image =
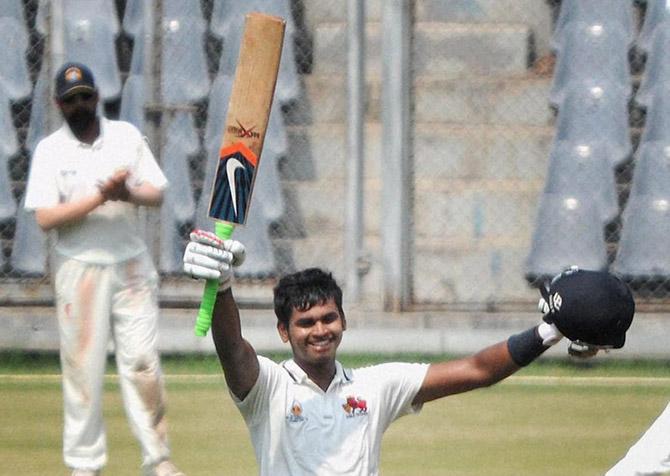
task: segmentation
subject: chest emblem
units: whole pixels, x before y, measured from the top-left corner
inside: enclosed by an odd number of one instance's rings
[[[367,415],[368,409],[366,400],[360,397],[348,396],[345,403],[342,406],[342,407],[347,415],[347,417],[351,417],[362,416]]]
[[[303,410],[302,406],[299,401],[295,400],[292,403],[288,413],[286,417],[286,420],[291,423],[300,422],[307,420],[303,415]]]

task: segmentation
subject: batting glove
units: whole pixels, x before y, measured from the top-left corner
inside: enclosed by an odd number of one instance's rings
[[[246,251],[243,244],[234,240],[222,240],[212,233],[202,230],[195,230],[190,235],[190,241],[186,247],[183,259],[183,269],[186,274],[196,279],[214,279],[219,281],[219,291],[227,290],[231,287],[233,279],[233,268],[241,265],[246,257]]]
[[[547,302],[541,297],[538,304],[538,309],[543,315],[543,322],[538,327],[538,333],[543,340],[543,345],[547,346],[551,346],[559,342],[564,336],[556,326],[552,323],[547,321],[547,316],[550,312],[550,308]]]

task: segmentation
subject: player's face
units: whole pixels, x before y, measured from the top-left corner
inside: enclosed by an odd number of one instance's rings
[[[92,124],[96,117],[96,111],[98,99],[97,93],[85,91],[76,93],[68,96],[58,101],[58,104],[65,120],[71,128],[75,131],[83,130]]]
[[[278,324],[278,329],[283,342],[289,342],[292,348],[295,361],[304,369],[315,366],[330,365],[334,363],[337,349],[341,341],[343,332],[346,328],[346,321],[332,298],[324,303],[316,305],[305,311],[293,310],[287,329],[282,323]]]

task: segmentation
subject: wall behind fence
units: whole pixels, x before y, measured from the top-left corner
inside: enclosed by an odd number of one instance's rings
[[[532,0],[493,0],[461,1],[417,0],[412,3],[411,73],[412,120],[413,200],[411,292],[414,307],[475,309],[499,306],[526,307],[537,295],[531,283],[572,263],[608,267],[616,262],[624,209],[633,174],[633,151],[644,122],[643,108],[633,107],[629,129],[628,102],[619,100],[608,114],[625,127],[615,132],[617,139],[632,137],[631,149],[619,157],[609,150],[610,167],[601,168],[580,199],[544,216],[540,210],[555,207],[553,191],[571,189],[550,166],[563,148],[594,164],[599,148],[575,149],[580,141],[559,147],[560,110],[569,110],[569,95],[552,84],[561,66],[561,51],[553,24],[571,25],[559,16],[559,2]],[[288,18],[287,37],[273,113],[262,159],[249,225],[235,233],[249,247],[249,259],[237,278],[240,297],[267,302],[276,275],[308,266],[325,266],[344,280],[347,179],[347,2],[328,0],[288,0],[233,2],[226,0],[89,0],[87,8],[73,8],[73,0],[62,1],[64,58],[94,63],[107,117],[131,121],[144,131],[172,184],[161,211],[147,215],[147,232],[163,281],[163,300],[178,304],[197,301],[200,287],[180,276],[180,257],[189,231],[195,226],[212,228],[205,211],[245,12],[259,9]],[[0,151],[1,302],[46,301],[50,298],[47,257],[48,243],[31,218],[20,210],[33,146],[55,125],[49,123],[49,81],[58,62],[50,46],[55,24],[43,1],[16,1],[17,10],[0,13],[6,42],[0,67],[3,146]],[[382,154],[382,0],[365,1],[366,77],[364,212],[365,223],[361,301],[376,309],[382,304],[384,273],[381,247],[386,229],[380,220],[384,158]],[[645,70],[643,58],[632,45],[641,28],[644,10],[630,1],[633,38],[623,46],[633,86]],[[568,211],[587,209],[602,195],[610,206],[597,221]],[[665,280],[652,275],[642,293],[658,299],[665,297]],[[597,256],[570,254],[589,241],[590,236]],[[571,177],[590,176],[583,165]],[[559,243],[541,241],[543,230]]]

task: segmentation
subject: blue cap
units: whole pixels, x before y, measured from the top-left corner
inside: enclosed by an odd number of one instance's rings
[[[57,99],[62,99],[72,94],[79,92],[96,92],[96,87],[93,75],[90,69],[81,63],[70,62],[65,64],[61,67],[56,75],[55,82],[55,95]]]

